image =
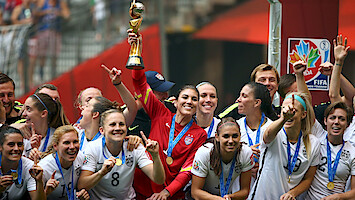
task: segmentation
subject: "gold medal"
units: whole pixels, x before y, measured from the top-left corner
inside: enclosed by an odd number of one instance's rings
[[[291,177],[289,174],[288,179],[288,183],[290,183]]]
[[[172,157],[167,157],[166,159],[166,163],[169,165],[170,165],[174,162],[173,161]]]
[[[329,190],[335,189],[334,188],[334,183],[332,182],[328,182],[327,187]]]
[[[11,175],[13,178],[13,180],[17,180],[18,179],[18,175],[17,171],[13,171],[12,170]]]
[[[116,164],[117,166],[121,166],[122,164],[122,160],[118,158],[116,160]]]

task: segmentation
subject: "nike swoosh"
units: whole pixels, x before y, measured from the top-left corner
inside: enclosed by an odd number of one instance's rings
[[[130,131],[134,131],[133,130],[139,127],[139,125],[137,125],[133,127],[131,128],[132,127],[128,127],[129,132]]]

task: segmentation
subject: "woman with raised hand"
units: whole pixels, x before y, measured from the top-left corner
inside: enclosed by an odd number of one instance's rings
[[[42,93],[38,93],[32,95],[27,98],[24,104],[24,110],[21,116],[27,121],[24,123],[32,128],[32,135],[30,140],[24,140],[25,152],[23,154],[33,160],[35,155],[37,159],[40,158],[42,153],[48,150],[49,145],[51,144],[52,140],[53,133],[57,127],[68,124],[68,123],[62,115],[60,111],[62,107],[59,101],[55,101],[47,94]]]
[[[199,93],[199,97],[198,108],[196,112],[196,120],[197,124],[205,130],[207,134],[207,138],[209,138],[214,137],[217,129],[217,126],[220,121],[221,120],[213,116],[218,103],[217,92],[216,88],[215,87],[212,83],[208,82],[200,82],[196,87]]]
[[[74,127],[70,125],[66,125],[57,128],[53,134],[51,144],[50,144],[47,152],[42,156],[46,156],[37,164],[43,169],[43,181],[45,184],[45,194],[48,199],[65,199],[72,200],[76,199],[87,200],[89,199],[89,195],[86,190],[83,189],[77,192],[76,187],[77,183],[81,170],[82,165],[84,161],[84,156],[79,150],[79,144],[78,133]],[[33,181],[30,181],[29,184],[33,184]]]
[[[84,188],[88,190],[92,199],[135,199],[135,193],[132,186],[134,173],[136,166],[137,166],[153,181],[158,184],[163,184],[165,180],[165,173],[159,155],[159,144],[155,141],[147,140],[143,137],[146,143],[146,149],[141,144],[137,148],[132,151],[128,151],[128,142],[124,140],[127,133],[126,122],[121,110],[117,109],[111,109],[102,114],[100,122],[100,132],[105,136],[101,139],[89,143],[85,151],[85,161],[82,168],[82,172],[78,184],[79,188]],[[147,150],[151,155],[153,162],[148,158],[145,150]]]
[[[253,151],[255,164],[253,168],[252,173],[251,188],[254,183],[256,178],[259,165],[258,159],[260,154],[259,146],[263,137],[264,132],[271,123],[278,118],[272,107],[272,103],[270,95],[268,90],[266,86],[262,84],[254,82],[251,82],[244,85],[237,100],[238,104],[238,113],[246,116],[241,118],[237,122],[241,128],[240,129],[241,137],[240,141],[245,143],[252,148]],[[237,185],[233,185],[233,191],[238,191],[239,189]]]
[[[163,161],[163,164],[166,175],[166,180],[164,185],[158,185],[153,183],[139,171],[135,174],[135,180],[140,180],[134,183],[134,187],[139,193],[138,199],[144,199],[149,198],[153,200],[158,199],[183,199],[185,196],[183,189],[191,178],[191,170],[194,156],[197,150],[207,139],[207,135],[205,131],[194,122],[193,117],[195,115],[198,104],[199,94],[194,86],[187,85],[180,89],[178,93],[177,98],[174,102],[174,106],[177,108],[176,115],[167,108],[156,98],[148,84],[143,70],[132,70],[133,83],[135,87],[136,94],[150,118],[152,122],[149,138],[158,142],[162,148],[159,152],[160,157]],[[129,34],[128,43],[139,40],[140,43],[142,38],[136,34],[131,29],[127,31]]]
[[[240,141],[241,135],[239,126],[232,117],[222,118],[221,122],[218,124],[216,136],[213,142],[208,142],[200,147],[195,156],[192,174],[193,174],[191,192],[194,199],[244,199],[248,196],[249,192],[251,176],[251,170],[254,164],[252,150],[248,146],[241,143]],[[241,188],[241,189],[233,193],[231,186],[233,183]],[[240,176],[240,180],[236,178]],[[239,183],[235,184],[236,180]]]
[[[320,144],[317,138],[311,134],[311,129],[314,122],[314,116],[313,109],[308,99],[304,93],[295,92],[287,95],[282,105],[281,117],[271,124],[264,133],[261,145],[261,155],[259,161],[260,165],[257,179],[249,195],[248,199],[278,199],[282,200],[289,199],[294,199],[307,190],[310,186],[315,174],[317,166],[320,160]]]
[[[43,185],[42,178],[42,174],[43,170],[29,159],[22,157],[23,149],[24,151],[23,137],[21,131],[15,128],[4,125],[0,128],[0,199],[4,199],[19,200],[24,198],[26,191],[28,191],[31,199],[36,199],[41,200],[45,198]],[[33,180],[33,184],[28,184],[31,179]]]

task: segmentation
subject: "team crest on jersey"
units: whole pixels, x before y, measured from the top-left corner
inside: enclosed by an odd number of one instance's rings
[[[242,169],[242,164],[239,162],[238,161],[235,165],[235,169],[234,170],[236,174],[240,174]]]
[[[192,135],[188,135],[184,138],[186,139],[184,140],[186,145],[190,145],[192,143],[193,139],[194,139]]]
[[[133,156],[130,154],[129,153],[126,157],[126,164],[128,167],[132,167],[133,163]]]
[[[199,171],[199,163],[196,161],[195,160],[193,167],[195,170]]]
[[[344,150],[343,148],[340,158],[341,158],[341,160],[347,161],[350,157],[350,152],[348,150]]]

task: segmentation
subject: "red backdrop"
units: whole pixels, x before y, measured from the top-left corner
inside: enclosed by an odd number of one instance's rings
[[[49,83],[53,84],[59,88],[60,98],[66,114],[70,121],[73,122],[80,116],[80,110],[74,107],[74,102],[80,91],[88,87],[95,87],[100,89],[105,97],[111,100],[122,102],[117,91],[112,84],[106,71],[100,67],[102,63],[110,68],[115,67],[122,70],[122,80],[132,93],[133,91],[133,87],[130,70],[125,68],[126,63],[130,47],[126,40],[125,40],[119,43],[95,57],[88,60],[80,64],[70,71],[62,75]],[[143,39],[143,50],[142,57],[143,57],[146,70],[152,70],[161,72],[161,59],[159,30],[158,25],[153,25],[142,31]],[[19,101],[23,103],[28,96],[33,94],[33,90],[19,99]]]

